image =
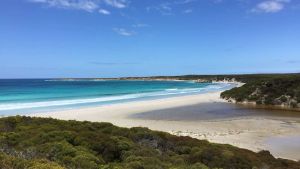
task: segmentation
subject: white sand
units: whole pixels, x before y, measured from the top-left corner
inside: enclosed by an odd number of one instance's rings
[[[87,108],[54,112],[34,114],[30,116],[49,117],[68,120],[84,120],[98,122],[110,122],[118,126],[125,127],[135,127],[140,126],[149,128],[155,130],[165,131],[173,134],[189,136],[201,139],[206,139],[212,142],[228,144],[256,151],[266,149],[267,146],[265,142],[266,138],[287,135],[300,135],[300,124],[296,122],[291,122],[287,123],[282,120],[275,120],[259,117],[226,120],[206,121],[176,121],[131,119],[128,115],[156,110],[185,106],[208,102],[225,102],[219,97],[221,92],[212,92],[210,93],[176,97],[171,98],[123,103]],[[293,156],[288,152],[270,152],[274,155],[278,157],[300,160],[300,151],[296,157],[293,151]]]

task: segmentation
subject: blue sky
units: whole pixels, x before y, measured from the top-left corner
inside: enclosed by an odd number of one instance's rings
[[[197,74],[261,73],[290,72],[300,72],[300,1],[296,0],[0,0],[0,78],[75,77],[107,77],[130,76],[170,75]]]

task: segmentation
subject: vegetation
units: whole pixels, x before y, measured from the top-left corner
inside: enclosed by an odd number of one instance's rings
[[[235,74],[227,75],[193,75],[173,76],[163,76],[143,77],[134,77],[118,78],[122,80],[133,79],[140,79],[145,80],[158,79],[162,79],[186,80],[194,80],[213,81],[231,80],[235,80],[237,81],[246,83],[261,80],[265,80],[277,78],[285,78],[296,77],[300,77],[300,75],[299,73],[296,73],[292,74],[243,74],[233,75]]]
[[[245,101],[250,102],[254,102],[258,104],[269,105],[283,105],[292,108],[300,108],[300,74],[288,74],[286,75],[279,75],[260,78],[249,80],[246,84],[241,87],[229,90],[222,93],[221,96],[226,99],[233,99],[238,102],[242,102]]]
[[[213,144],[203,140],[199,140],[188,137],[178,137],[163,132],[153,131],[146,128],[120,128],[108,123],[99,123],[57,120],[48,118],[36,118],[16,116],[14,117],[0,118],[0,168],[9,169],[76,169],[165,169],[207,169],[212,168],[239,169],[270,168],[274,169],[289,168],[293,169],[299,168],[300,163],[282,159],[275,159],[268,151],[264,151],[257,153],[227,145]]]
[[[54,79],[57,80],[96,80],[146,80],[194,80],[198,81],[197,80],[205,82],[215,81],[226,80],[235,80],[237,81],[246,83],[258,80],[263,80],[277,78],[283,77],[287,77],[300,76],[300,74],[299,74],[293,73],[295,74],[253,74],[225,75],[193,75],[173,76],[162,76],[142,77],[132,77],[112,78],[72,78]]]

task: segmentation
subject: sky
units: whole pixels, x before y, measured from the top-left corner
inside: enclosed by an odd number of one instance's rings
[[[0,78],[47,78],[70,77],[112,77],[199,74],[227,74],[300,72],[300,0],[295,0],[0,0]]]

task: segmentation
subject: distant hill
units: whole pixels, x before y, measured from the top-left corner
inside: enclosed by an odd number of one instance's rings
[[[0,118],[0,168],[3,169],[107,169],[205,169],[213,168],[234,169],[252,169],[256,168],[289,169],[299,169],[300,163],[288,160],[280,159],[275,159],[268,151],[264,151],[257,153],[228,145],[214,144],[207,141],[194,139],[189,137],[180,137],[171,135],[163,132],[153,131],[146,128],[120,128],[108,123],[99,123],[55,120],[48,118],[34,118],[17,116],[15,117]]]
[[[292,73],[288,74],[235,74],[215,75],[192,75],[172,76],[155,76],[135,77],[129,77],[109,78],[66,78],[50,79],[53,80],[71,81],[82,80],[132,80],[193,80],[197,81],[198,80],[209,81],[213,81],[234,80],[241,82],[247,83],[248,82],[257,80],[262,79],[269,79],[277,77],[285,77],[296,76],[300,76],[300,73]]]

